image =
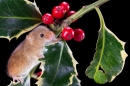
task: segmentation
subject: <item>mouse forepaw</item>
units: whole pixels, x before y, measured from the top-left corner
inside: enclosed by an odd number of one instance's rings
[[[13,82],[17,81],[21,81],[20,82],[22,85],[24,80],[22,76],[19,77],[11,77],[13,78]]]
[[[42,54],[39,54],[38,56],[39,58],[43,58],[46,57]]]

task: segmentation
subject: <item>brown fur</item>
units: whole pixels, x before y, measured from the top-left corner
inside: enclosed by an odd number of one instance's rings
[[[45,46],[50,43],[55,39],[55,34],[46,27],[44,26],[38,26],[38,27],[31,31],[26,37],[24,41],[20,43],[18,47],[13,51],[8,61],[7,68],[7,74],[11,77],[12,77],[14,82],[16,80],[22,82],[23,82],[22,79],[23,81],[23,76],[28,74],[34,66],[35,66],[40,63],[38,60],[40,58],[44,56],[43,54],[44,46]],[[43,38],[42,36],[41,38],[40,34],[44,34]]]

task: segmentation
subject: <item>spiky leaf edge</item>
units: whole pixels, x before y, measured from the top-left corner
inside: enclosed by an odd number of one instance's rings
[[[72,59],[72,62],[75,70],[75,74],[72,74],[72,76],[69,79],[70,80],[70,83],[67,86],[71,86],[71,84],[73,84],[73,79],[74,77],[79,74],[77,73],[77,69],[76,66],[78,63],[74,58],[72,54],[72,52],[66,42],[64,42],[64,47],[66,45],[68,47],[68,52],[69,53]],[[38,86],[41,86],[39,85],[40,84],[40,81],[43,81],[44,78],[41,77],[44,72],[44,67],[43,67],[45,63],[45,61],[42,60],[40,67],[39,67],[42,70],[42,74],[37,79],[39,80],[35,84],[37,84]],[[76,78],[79,83],[81,82],[78,78]],[[55,43],[51,43],[50,45],[54,45]],[[48,45],[49,46],[49,45]]]
[[[31,26],[32,27],[27,28],[19,33],[19,34],[16,35],[11,37],[7,36],[0,36],[0,38],[5,38],[9,40],[9,41],[13,39],[14,38],[18,39],[21,35],[32,30],[40,24],[42,23],[42,21],[38,23]],[[27,1],[29,0],[24,0],[27,4],[31,4],[35,6],[35,10],[36,8],[37,12],[39,12],[39,14],[41,14],[41,17],[42,15],[39,9],[36,4],[35,0],[33,1],[35,2]]]

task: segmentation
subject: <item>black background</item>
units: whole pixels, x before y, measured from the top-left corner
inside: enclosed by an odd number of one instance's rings
[[[100,27],[100,24],[98,16],[95,10],[93,10],[88,13],[84,15],[84,16],[74,23],[70,25],[73,28],[82,28],[85,32],[85,39],[81,42],[75,42],[74,40],[68,41],[68,44],[73,53],[74,57],[77,61],[79,64],[77,65],[78,77],[81,81],[81,86],[101,86],[101,85],[94,82],[94,80],[90,79],[85,75],[85,71],[86,69],[89,65],[93,58],[93,57],[95,50],[98,35],[98,31]],[[128,36],[130,33],[129,28],[130,30],[129,22],[130,18],[128,13],[129,11],[128,2],[121,0],[110,0],[110,1],[100,6],[101,11],[103,15],[106,25],[110,30],[116,34],[119,39],[125,42],[126,42],[125,49],[128,54],[129,52],[129,36]],[[1,53],[0,60],[0,69],[1,67],[0,76],[0,86],[4,86],[6,84],[4,83],[9,83],[9,79],[7,76],[5,77],[6,72],[5,70],[7,61],[10,54],[15,47],[24,39],[25,35],[24,33],[18,40],[13,39],[11,42],[7,42],[9,41],[5,39],[0,39],[0,55]],[[125,65],[123,70],[111,83],[107,83],[102,85],[103,86],[109,85],[110,86],[114,86],[118,84],[124,84],[124,86],[129,86],[130,84],[129,82],[130,72],[128,63],[130,60],[128,56],[126,59]],[[51,13],[52,8],[62,2],[62,0],[35,0],[37,5],[39,8],[42,14],[47,13]],[[79,10],[82,6],[90,4],[98,0],[66,0],[70,5],[71,6],[71,10],[75,10],[75,11]],[[34,0],[29,0],[32,1]]]

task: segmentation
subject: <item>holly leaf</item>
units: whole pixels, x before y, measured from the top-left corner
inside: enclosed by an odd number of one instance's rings
[[[73,78],[73,83],[70,85],[68,86],[82,86],[80,84],[80,80],[78,80],[78,79],[75,75]]]
[[[100,84],[104,84],[104,83],[113,81],[116,76],[120,74],[123,69],[126,57],[127,57],[127,55],[124,49],[125,43],[126,42],[121,41],[114,33],[107,28],[104,22],[103,16],[102,15],[99,9],[100,8],[96,8],[96,10],[99,16],[100,20],[100,27],[98,39],[96,47],[96,51],[94,55],[94,57],[90,65],[86,70],[86,75],[90,78],[96,80],[94,81]]]
[[[76,67],[77,61],[73,58],[72,53],[69,48],[67,44],[65,43],[67,42],[61,41],[60,42],[47,46],[44,54],[45,58],[41,60],[42,63],[40,67],[43,71],[43,72],[42,76],[38,78],[38,80],[37,85],[40,86],[74,86],[70,84],[72,84],[75,83],[79,86],[77,83],[78,83],[80,82],[76,79],[78,78],[72,78],[77,75]]]
[[[39,25],[41,22],[41,14],[38,8],[35,3],[33,3],[27,0],[0,0],[0,38],[6,38],[10,40],[11,40],[11,39],[16,37],[17,38],[22,34],[31,30],[35,27]]]
[[[28,75],[28,76],[24,78],[24,82],[22,84],[19,82],[14,82],[10,81],[12,82],[7,86],[31,86],[30,83],[30,75]]]

